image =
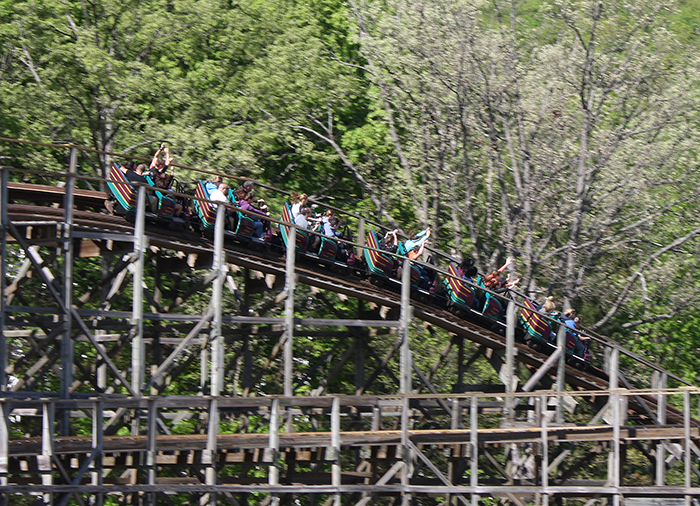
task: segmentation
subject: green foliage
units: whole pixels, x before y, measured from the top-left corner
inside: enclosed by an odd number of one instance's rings
[[[674,32],[678,34],[681,39],[697,47],[700,42],[700,3],[696,0],[680,0],[678,3],[678,10],[670,16]]]
[[[413,2],[394,0],[349,4],[340,0],[255,0],[243,3],[220,0],[76,1],[0,1],[0,136],[83,145],[148,158],[163,139],[169,141],[178,162],[238,176],[255,177],[287,189],[315,193],[371,219],[395,218],[404,229],[434,225],[437,247],[473,255],[483,271],[498,264],[506,254],[517,255],[525,289],[537,296],[549,291],[579,309],[585,320],[652,361],[697,384],[700,369],[697,265],[698,175],[698,18],[696,0],[680,2],[678,10],[659,2],[526,1],[509,3],[455,0]],[[388,329],[295,327],[295,394],[396,393],[399,355],[389,356],[398,336]],[[225,395],[263,396],[284,393],[279,328],[231,325],[225,328]],[[143,299],[144,307],[154,312],[199,315],[207,309],[212,287],[195,288],[210,271],[206,265],[159,272],[159,262],[177,261],[177,252],[147,250],[145,285],[160,288]],[[458,345],[447,333],[416,322],[410,328],[413,359],[440,393],[457,389]],[[380,309],[328,292],[297,288],[297,317],[329,318],[375,316]],[[105,278],[124,253],[76,260],[77,306],[90,311],[104,307]],[[180,358],[158,394],[195,395],[205,390],[199,355],[210,346],[208,328]],[[279,294],[247,271],[229,273],[238,286],[257,281],[259,290],[244,298],[225,289],[225,314],[281,315],[284,308],[273,300]],[[28,152],[2,143],[0,155],[22,169],[65,170],[66,152],[42,147]],[[132,366],[128,319],[90,322],[116,337],[107,344],[111,359],[122,372]],[[88,379],[102,362],[91,345],[80,339],[75,345],[83,370],[76,369],[76,394],[101,390]],[[14,379],[24,380],[44,344],[10,338]],[[26,279],[15,303],[53,308],[58,306],[37,276]],[[267,431],[264,416],[222,420],[221,432]],[[465,383],[499,382],[491,367],[480,359],[472,366]],[[184,337],[188,331],[176,320],[163,320],[146,337]],[[56,392],[60,369],[51,369],[22,388]],[[108,304],[110,310],[130,312],[133,290],[128,280]],[[205,432],[203,417],[179,420],[168,428],[176,435]],[[295,430],[328,429],[328,418],[303,414],[295,418]],[[16,275],[24,259],[15,245],[9,246],[8,281]],[[80,160],[81,169],[100,175],[108,159]],[[45,246],[40,252],[59,273],[63,264],[57,250]],[[630,475],[647,465],[636,450],[628,453]],[[13,425],[13,435],[32,433],[37,424],[25,419]],[[386,357],[389,365],[368,385],[361,385]],[[77,434],[90,434],[88,418],[73,425]],[[483,417],[484,427],[500,425],[501,414]],[[651,371],[639,370],[629,376],[642,384]],[[54,322],[47,319],[35,327],[49,333]],[[185,182],[201,175],[184,171],[177,175]],[[127,393],[123,386],[109,384],[110,393]],[[252,468],[250,476],[265,476],[265,468]],[[464,352],[467,357],[478,350],[467,342]],[[246,384],[246,371],[254,371],[254,384]],[[119,435],[131,433],[127,425],[116,428]],[[269,199],[278,210],[284,197]],[[423,393],[428,388],[416,380],[414,388]],[[576,478],[606,478],[594,472]],[[592,449],[582,445],[575,458]],[[157,365],[151,346],[146,355]],[[240,472],[231,465],[222,474]]]

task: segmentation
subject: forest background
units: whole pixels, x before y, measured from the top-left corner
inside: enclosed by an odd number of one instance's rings
[[[533,0],[529,1],[443,0],[145,0],[0,0],[0,136],[47,142],[71,143],[122,154],[150,156],[162,140],[168,142],[178,162],[225,174],[255,178],[290,191],[299,190],[404,230],[433,227],[433,245],[459,256],[472,256],[482,272],[500,265],[506,256],[515,256],[522,288],[540,300],[550,293],[563,305],[577,307],[587,326],[613,338],[656,363],[698,384],[700,335],[698,263],[700,220],[698,211],[700,114],[700,1],[610,0]],[[0,163],[62,171],[66,162],[48,152],[2,144]],[[104,174],[105,158],[91,164],[96,175]]]

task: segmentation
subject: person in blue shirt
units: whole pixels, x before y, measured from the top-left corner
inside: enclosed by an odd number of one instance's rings
[[[213,176],[212,178],[204,183],[204,186],[210,196],[213,191],[214,191],[218,189],[220,184],[224,181],[223,180],[221,176]]]
[[[572,330],[581,328],[581,318],[576,315],[576,311],[572,308],[565,311],[562,315],[563,323]],[[583,358],[587,350],[588,346],[589,337],[576,332],[572,332],[576,339],[576,343],[573,354]]]
[[[424,244],[429,238],[431,234],[431,230],[429,226],[428,228],[410,237],[409,240],[405,241],[403,245],[407,256],[408,252],[412,251]]]
[[[575,320],[576,316],[576,312],[574,308],[566,309],[562,315],[562,319],[565,325],[572,329],[576,329],[576,322]]]

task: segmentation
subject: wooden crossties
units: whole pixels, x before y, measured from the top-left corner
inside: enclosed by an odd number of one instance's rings
[[[507,326],[490,328],[455,316],[437,304],[412,298],[407,259],[400,287],[378,287],[350,271],[332,271],[298,257],[293,246],[285,250],[239,240],[224,231],[221,210],[214,230],[204,235],[177,227],[164,229],[138,215],[134,223],[100,211],[102,193],[78,191],[77,148],[72,147],[69,171],[60,175],[61,189],[10,183],[10,169],[1,169],[0,384],[7,385],[0,395],[0,504],[11,504],[10,494],[30,494],[47,504],[82,503],[84,494],[100,505],[111,495],[123,503],[168,504],[170,494],[188,494],[200,504],[410,504],[478,504],[481,497],[512,504],[574,500],[592,505],[597,497],[619,503],[626,497],[700,497],[700,474],[697,421],[699,390],[603,338],[596,340],[597,374],[574,369],[564,362],[563,341],[552,356],[543,355],[515,339],[516,302],[507,307]],[[430,363],[416,358],[422,333],[439,343]],[[650,476],[631,478],[624,473],[632,458],[645,462]],[[475,379],[474,366],[493,368],[496,384]],[[635,363],[635,385],[620,369],[620,355]],[[643,371],[650,377],[648,385],[637,382]],[[171,390],[175,381],[191,395]],[[294,245],[295,227],[289,227],[290,245]],[[365,221],[357,216],[361,236]]]
[[[490,394],[361,396],[225,398],[182,396],[69,400],[53,399],[1,399],[0,406],[7,416],[0,429],[11,430],[13,418],[24,418],[26,425],[41,428],[37,437],[0,438],[0,462],[7,462],[7,486],[0,485],[0,493],[54,493],[79,489],[84,493],[125,494],[151,492],[166,493],[184,490],[177,486],[187,484],[189,493],[347,494],[360,500],[364,494],[429,496],[448,493],[468,499],[486,495],[514,494],[520,500],[539,494],[564,497],[627,496],[650,496],[649,486],[623,475],[624,465],[614,457],[618,449],[627,451],[639,443],[651,448],[663,444],[679,456],[685,477],[682,484],[656,486],[656,493],[700,496],[697,484],[700,431],[690,416],[689,408],[697,403],[700,390],[691,388],[648,392],[666,398],[681,397],[686,415],[682,426],[636,426],[624,424],[575,425],[553,421],[563,394],[547,391],[494,396]],[[197,431],[175,435],[158,434],[157,424],[173,428],[183,413],[226,421],[256,416],[270,424],[270,429],[253,432],[216,432],[214,452],[210,434]],[[52,414],[66,409],[91,418],[92,436],[57,436],[50,430]],[[108,435],[103,422],[120,409],[141,417],[148,433],[141,435]],[[540,446],[541,458],[520,471],[507,465],[514,445],[522,449]],[[310,432],[286,432],[283,411],[295,425],[309,416],[316,417],[319,430]],[[585,392],[581,395],[620,401],[640,393],[622,390]],[[495,414],[504,415],[507,406],[514,406],[523,421],[491,427]],[[58,463],[73,485],[46,484],[46,476]],[[590,462],[591,458],[602,465],[597,473],[576,471],[570,462]],[[211,484],[202,475],[213,463],[222,474]],[[451,415],[438,424],[442,402],[454,406]],[[124,470],[144,469],[144,476],[125,481]],[[410,447],[414,460],[409,464],[399,458]],[[399,423],[395,429],[379,428],[388,419]],[[85,473],[88,467],[102,469],[98,476]],[[252,469],[267,470],[263,475],[250,473]],[[566,452],[569,463],[557,457]],[[173,473],[179,474],[180,482],[171,478]],[[412,466],[414,477],[406,475]]]

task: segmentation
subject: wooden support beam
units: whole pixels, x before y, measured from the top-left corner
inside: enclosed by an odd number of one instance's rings
[[[294,395],[293,385],[292,381],[293,375],[293,346],[294,324],[294,306],[296,282],[295,267],[296,243],[296,227],[288,227],[288,234],[286,256],[285,287],[285,325],[284,362],[284,396],[290,396]],[[291,424],[291,419],[288,419],[288,424]]]
[[[278,460],[279,448],[279,399],[273,399],[270,412],[269,439],[269,444],[268,449],[269,455],[268,460],[271,464],[268,469],[268,484],[271,486],[277,486],[279,483],[279,464]],[[279,497],[275,496],[271,496],[273,504],[279,504]]]
[[[8,216],[8,170],[4,167],[0,165],[0,385],[7,385],[8,349],[5,331],[7,305],[6,294],[7,243],[9,219]],[[0,446],[0,486],[6,482],[6,463],[2,461],[2,454],[3,448]],[[7,503],[7,498],[1,500],[0,506],[5,506]],[[1,433],[4,428],[0,427],[0,445],[3,443]],[[6,423],[3,420],[1,424]]]
[[[138,188],[137,209],[142,211],[136,213],[136,221],[134,229],[134,253],[132,292],[132,310],[130,339],[132,343],[131,378],[131,389],[137,395],[141,394],[145,376],[145,345],[143,341],[143,286],[144,264],[144,252],[147,246],[147,240],[145,233],[146,189],[142,186]]]
[[[379,375],[386,367],[388,363],[394,355],[400,348],[402,343],[402,338],[398,337],[395,341],[392,347],[386,354],[384,358],[379,361],[379,365],[372,371],[363,388],[356,391],[354,395],[361,395],[369,388]],[[371,347],[368,350],[373,357],[377,358]]]
[[[13,223],[9,222],[9,230],[23,249],[31,259],[35,271],[39,273],[52,296],[59,304],[64,311],[67,309],[57,288],[54,284],[55,279],[50,271],[47,267],[43,266],[40,258],[38,258],[29,251],[29,247]],[[93,335],[77,313],[77,309],[71,308],[70,312],[73,318],[108,365],[117,378],[132,396],[135,394],[129,383],[123,376],[120,371],[106,354],[102,353],[97,345]]]
[[[78,151],[72,147],[70,154],[70,164],[65,188],[64,201],[64,222],[62,226],[62,251],[64,259],[63,270],[63,290],[62,294],[64,307],[62,318],[63,331],[61,341],[60,361],[61,365],[61,373],[60,396],[65,399],[69,399],[74,377],[74,343],[72,333],[72,316],[70,311],[73,306],[73,291],[74,245],[72,234],[74,222],[73,195]],[[61,434],[66,435],[70,434],[70,414],[65,411],[61,415]]]
[[[100,399],[94,401],[92,421],[92,426],[93,448],[103,448],[104,430],[104,420],[103,403]],[[102,486],[104,482],[104,475],[103,456],[101,453],[95,457],[91,470],[91,484],[94,486]],[[97,493],[95,497],[95,506],[101,506],[104,504],[104,493]]]

